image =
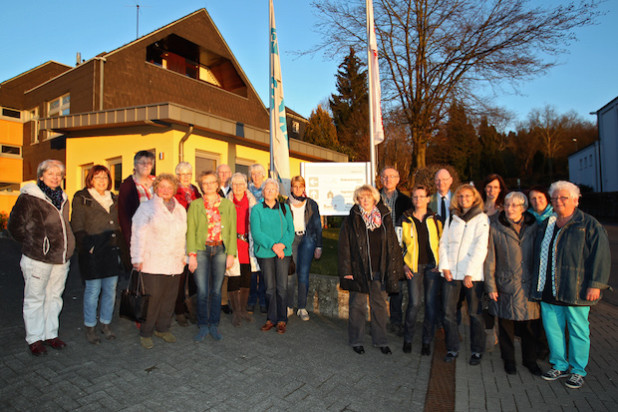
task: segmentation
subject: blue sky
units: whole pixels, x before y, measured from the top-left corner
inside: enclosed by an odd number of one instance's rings
[[[105,2],[88,0],[32,0],[28,3],[4,2],[0,16],[0,35],[4,40],[1,47],[0,81],[6,80],[49,60],[74,66],[76,53],[81,52],[82,58],[87,60],[104,51],[109,51],[136,39],[136,0],[110,0]],[[609,0],[603,6],[609,13],[600,19],[598,25],[577,30],[578,41],[569,47],[570,53],[559,57],[560,64],[545,75],[522,84],[518,96],[506,87],[496,96],[489,96],[495,105],[503,107],[515,114],[522,121],[531,109],[551,104],[561,113],[572,109],[585,119],[596,120],[588,113],[600,108],[618,95],[618,0]],[[158,0],[145,0],[140,3],[139,35],[144,35],[202,7],[206,8],[263,101],[268,102],[268,0],[184,0],[180,1]],[[312,109],[325,100],[335,91],[335,75],[341,59],[325,60],[321,53],[299,57],[293,52],[309,49],[320,41],[313,29],[316,18],[308,0],[274,0],[286,105],[305,116],[309,116]]]

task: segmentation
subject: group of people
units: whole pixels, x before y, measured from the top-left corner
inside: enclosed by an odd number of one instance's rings
[[[322,226],[317,204],[305,195],[305,181],[300,175],[292,178],[292,192],[285,202],[280,202],[278,181],[265,178],[265,168],[259,164],[250,166],[251,183],[243,173],[232,174],[229,165],[220,165],[216,171],[203,171],[196,179],[197,187],[192,184],[193,173],[191,164],[183,161],[176,166],[175,174],[152,175],[155,159],[151,152],[141,151],[134,156],[134,173],[122,182],[117,197],[112,191],[112,178],[109,169],[102,165],[91,166],[85,179],[85,188],[74,194],[70,213],[68,196],[60,187],[66,172],[61,161],[47,159],[38,166],[36,182],[25,185],[11,213],[8,225],[9,232],[22,246],[21,267],[25,283],[23,311],[27,342],[31,353],[36,356],[45,355],[48,347],[60,350],[67,344],[58,337],[59,317],[63,304],[62,297],[72,255],[77,250],[79,270],[84,284],[83,313],[86,339],[93,345],[116,337],[111,327],[119,277],[130,273],[130,284],[140,284],[149,299],[145,320],[138,324],[141,345],[147,349],[154,347],[153,335],[169,343],[177,341],[170,329],[175,314],[178,325],[188,326],[191,318],[190,298],[195,290],[195,320],[199,329],[193,340],[200,343],[209,335],[216,340],[222,339],[219,327],[222,309],[229,305],[234,327],[253,320],[252,313],[258,303],[268,319],[261,329],[267,331],[274,328],[281,334],[286,332],[288,317],[294,314],[294,299],[298,296],[297,315],[304,321],[310,320],[306,308],[311,261],[322,256]],[[298,277],[298,288],[292,281]],[[221,303],[225,293],[227,302]]]
[[[580,194],[578,186],[566,181],[556,181],[547,190],[538,186],[530,189],[527,196],[518,190],[509,192],[503,179],[497,174],[488,175],[479,190],[472,184],[461,184],[452,192],[453,176],[445,167],[435,174],[435,194],[429,187],[417,184],[412,189],[410,198],[397,189],[400,178],[396,168],[386,166],[381,173],[382,192],[368,185],[358,187],[354,193],[355,204],[342,224],[338,248],[340,285],[350,292],[348,333],[349,343],[357,354],[365,353],[363,342],[368,296],[372,344],[386,354],[392,354],[387,341],[387,295],[390,296],[390,330],[403,338],[403,352],[410,354],[420,306],[424,300],[425,317],[422,324],[421,355],[431,355],[431,343],[437,327],[444,327],[446,350],[445,362],[453,362],[459,355],[462,302],[466,302],[470,328],[470,365],[480,365],[486,345],[486,327],[493,330],[493,321],[497,318],[497,339],[506,374],[516,374],[514,336],[521,337],[522,364],[533,374],[551,381],[568,376],[566,387],[579,388],[583,385],[590,346],[588,314],[591,306],[599,301],[602,290],[608,287],[611,260],[607,232],[597,220],[578,209]],[[548,352],[551,368],[543,373],[536,362]],[[407,287],[408,303],[404,316],[402,302],[404,283]]]
[[[286,333],[288,317],[296,313],[301,320],[309,320],[307,305],[310,265],[322,255],[322,224],[317,203],[306,196],[303,176],[292,177],[290,196],[283,201],[277,180],[267,179],[264,167],[256,163],[249,168],[250,179],[226,165],[199,174],[194,187],[192,166],[185,161],[178,164],[174,174],[152,175],[155,160],[152,152],[140,151],[134,157],[134,173],[122,182],[117,196],[113,193],[111,173],[103,164],[91,167],[85,179],[85,188],[74,194],[70,219],[67,196],[60,187],[66,170],[59,160],[46,160],[38,166],[36,183],[25,184],[9,218],[8,231],[22,246],[21,267],[25,283],[23,311],[27,340],[32,355],[46,355],[46,346],[59,350],[67,346],[58,336],[58,320],[70,259],[75,248],[84,285],[83,309],[86,340],[93,344],[116,337],[111,328],[118,278],[130,270],[150,297],[145,321],[138,325],[141,345],[148,349],[154,347],[153,335],[169,343],[177,340],[169,330],[175,313],[178,324],[187,327],[190,316],[187,299],[196,288],[196,342],[223,339],[219,329],[222,308],[231,307],[233,326],[252,321],[257,304],[268,319],[261,329]],[[508,191],[503,179],[494,173],[486,178],[479,190],[472,184],[461,184],[452,193],[453,175],[445,168],[435,173],[435,194],[429,186],[415,184],[409,197],[398,190],[399,172],[390,166],[381,171],[381,192],[367,184],[354,190],[354,205],[341,225],[338,248],[338,268],[341,288],[349,291],[348,341],[356,353],[363,354],[368,297],[372,344],[386,354],[391,354],[387,332],[390,314],[390,330],[403,338],[403,352],[410,354],[421,302],[425,302],[420,353],[429,356],[436,327],[444,327],[448,363],[458,358],[462,302],[466,303],[470,326],[470,365],[479,365],[486,347],[486,331],[497,317],[497,338],[506,373],[516,374],[514,338],[521,337],[522,363],[530,372],[549,381],[568,376],[567,387],[578,388],[583,384],[590,347],[588,313],[608,285],[610,257],[607,233],[597,220],[578,209],[580,193],[577,185],[559,180],[548,188],[534,187],[527,193]],[[543,373],[536,362],[545,344],[552,368]],[[408,307],[403,311],[404,286],[408,296]]]

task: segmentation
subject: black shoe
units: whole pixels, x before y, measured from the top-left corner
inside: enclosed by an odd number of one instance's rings
[[[411,353],[412,347],[411,342],[404,342],[403,347],[403,352],[406,353]]]
[[[421,353],[422,356],[429,356],[431,353],[430,344],[422,344]]]
[[[458,356],[458,353],[456,352],[448,351],[444,359],[444,362],[449,363],[453,362]]]
[[[539,366],[535,363],[533,364],[524,365],[530,372],[532,374],[535,376],[541,376],[542,374],[542,372]]]
[[[267,307],[265,306],[260,306],[260,311],[262,314],[266,314],[267,312]]]
[[[227,305],[221,305],[221,311],[226,314],[228,314],[232,313],[232,311],[229,305],[225,304]]]
[[[480,364],[482,358],[482,354],[480,353],[473,353],[470,358],[469,363],[470,365],[475,366]]]
[[[511,375],[515,375],[517,372],[515,363],[511,361],[505,361],[504,364],[504,369],[507,374]]]
[[[384,347],[380,347],[381,353],[387,355],[391,355],[392,353],[392,352],[388,346],[382,346]]]
[[[364,347],[362,346],[354,346],[352,347],[355,352],[360,355],[365,353]]]

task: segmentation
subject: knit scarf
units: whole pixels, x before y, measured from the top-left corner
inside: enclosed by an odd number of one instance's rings
[[[553,244],[550,245],[557,219],[556,214],[552,214],[548,219],[548,223],[541,245],[539,272],[539,277],[537,287],[537,291],[542,292],[545,286],[548,260],[549,248],[552,247],[554,252],[552,255],[551,269],[552,293],[555,298],[556,294],[555,277],[556,255],[556,251],[555,247],[558,236],[562,228],[560,228],[554,240]]]
[[[41,180],[37,180],[37,185],[50,200],[53,205],[59,210],[61,209],[63,201],[63,192],[60,186],[56,187],[56,189],[52,189],[48,186]]]
[[[382,223],[382,217],[380,212],[376,206],[372,210],[368,212],[361,208],[362,217],[367,229],[371,231],[375,229],[380,227]]]
[[[535,211],[531,208],[530,207],[528,211],[534,216],[536,220],[539,224],[546,220],[553,212],[553,207],[549,204],[544,211],[540,214]]]
[[[102,196],[97,190],[93,188],[89,188],[88,191],[95,201],[97,201],[109,214],[110,209],[113,204],[113,200],[110,191],[106,190]]]
[[[306,201],[307,198],[305,193],[303,191],[303,195],[298,197],[291,193],[290,194],[289,198],[288,198],[292,206],[298,206],[302,205],[302,203]]]

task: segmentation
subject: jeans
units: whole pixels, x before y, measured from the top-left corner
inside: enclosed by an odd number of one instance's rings
[[[406,279],[406,283],[408,292],[408,305],[406,311],[404,326],[404,342],[411,343],[416,329],[416,321],[421,304],[421,296],[423,288],[425,273],[435,266],[431,265],[419,265],[416,273],[413,273],[413,277],[410,279]]]
[[[195,280],[197,287],[197,310],[198,326],[216,326],[219,324],[221,308],[221,292],[226,266],[226,258],[225,247],[221,246],[206,246],[205,250],[201,251],[197,251],[197,268],[194,273]]]
[[[401,325],[403,318],[403,312],[402,308],[403,302],[403,287],[404,281],[398,281],[398,293],[390,296],[389,301],[390,317],[390,321],[391,325]]]
[[[267,319],[274,323],[283,322],[287,322],[287,308],[286,299],[288,274],[291,256],[287,256],[282,259],[277,257],[269,258],[260,258],[259,262],[266,285],[266,301],[268,309]]]
[[[571,372],[583,376],[587,374],[585,370],[589,359],[590,343],[590,335],[589,322],[588,318],[590,310],[590,306],[560,306],[541,302],[541,307],[543,323],[547,337],[550,353],[549,362],[554,365],[554,368],[562,371],[567,370],[571,365]],[[568,328],[569,339],[568,360],[567,353],[565,333],[565,326]]]
[[[248,302],[248,306],[254,306],[257,302],[262,307],[266,307],[266,301],[265,294],[266,288],[263,275],[261,271],[253,272],[251,274],[250,293]]]
[[[457,317],[457,303],[459,299],[460,293],[463,293],[467,302],[470,321],[470,341],[472,353],[483,353],[485,348],[485,334],[484,319],[482,315],[482,298],[484,287],[484,281],[474,281],[472,288],[466,288],[463,284],[463,280],[443,281],[443,294],[445,318],[446,349],[450,352],[459,352],[459,339]]]
[[[386,327],[388,317],[386,307],[386,293],[382,287],[382,282],[378,280],[370,281],[369,299],[370,313],[371,317],[370,322],[372,342],[375,347],[382,347],[388,345]],[[367,294],[351,291],[349,295],[349,317],[348,328],[349,344],[354,347],[363,345],[363,340],[365,333],[365,327],[367,311]]]
[[[84,325],[88,327],[94,327],[97,323],[97,308],[100,296],[100,310],[99,319],[102,324],[110,324],[113,316],[118,276],[105,277],[107,278],[86,280],[83,301],[84,321]]]
[[[439,272],[433,272],[430,268],[425,271],[423,280],[425,304],[425,317],[423,323],[422,343],[427,345],[431,343],[435,334],[436,325],[444,325],[444,313],[441,294],[444,280]]]
[[[302,309],[306,308],[308,290],[309,286],[309,273],[316,246],[315,242],[311,237],[306,234],[302,236],[296,235],[292,246],[293,252],[293,256],[296,266],[296,273],[298,280],[298,309]],[[294,275],[290,275],[288,278],[287,303],[288,307],[293,307],[295,287]]]

